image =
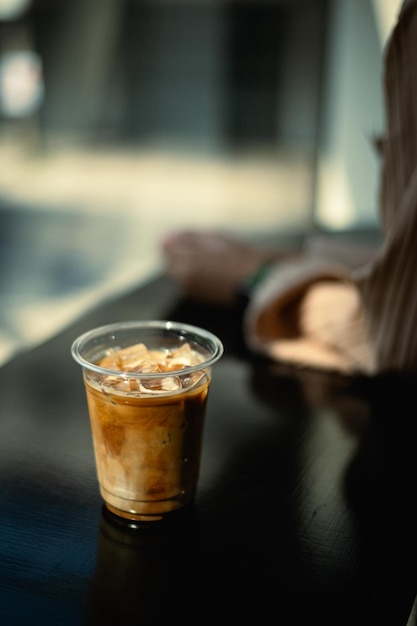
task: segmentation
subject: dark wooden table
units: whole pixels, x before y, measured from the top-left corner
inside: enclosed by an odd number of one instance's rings
[[[406,625],[417,588],[416,553],[417,414],[415,381],[391,377],[363,380],[288,369],[249,355],[242,344],[238,312],[199,306],[181,299],[170,281],[162,277],[122,297],[105,303],[41,346],[21,354],[0,369],[1,434],[0,443],[0,622],[1,626],[132,624],[238,624],[244,621],[254,624]],[[97,485],[87,411],[80,369],[69,355],[73,338],[94,326],[121,320],[149,318],[174,319],[207,327],[221,337],[226,354],[215,367],[208,408],[201,479],[196,502],[169,524],[132,531],[114,523],[105,516]]]

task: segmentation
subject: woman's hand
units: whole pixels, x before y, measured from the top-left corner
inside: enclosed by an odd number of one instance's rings
[[[221,304],[233,304],[239,285],[267,260],[279,258],[278,254],[270,251],[257,248],[220,233],[208,232],[180,231],[168,235],[161,244],[167,272],[180,286],[185,295],[200,300]]]

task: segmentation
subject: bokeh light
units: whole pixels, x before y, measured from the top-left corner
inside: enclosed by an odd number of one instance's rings
[[[43,99],[44,89],[42,73],[42,65],[41,60],[37,54],[31,51],[20,50],[7,52],[0,56],[0,111],[3,116],[16,118],[29,116],[35,113],[38,109]]]
[[[0,19],[8,21],[16,19],[22,15],[28,8],[31,3],[31,0],[0,0]]]

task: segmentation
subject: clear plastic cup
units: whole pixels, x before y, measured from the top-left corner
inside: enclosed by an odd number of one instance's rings
[[[204,329],[177,322],[156,320],[120,322],[90,330],[76,339],[71,348],[72,356],[82,368],[91,426],[98,480],[105,505],[112,513],[129,520],[142,521],[161,520],[168,514],[192,502],[198,484],[207,398],[212,374],[212,367],[223,355],[223,346],[219,338]]]

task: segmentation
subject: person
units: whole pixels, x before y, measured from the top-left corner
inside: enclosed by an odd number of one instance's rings
[[[359,265],[337,262],[306,252],[290,255],[251,246],[222,233],[182,231],[170,233],[161,244],[167,271],[188,296],[230,305],[242,281],[252,282],[251,294],[243,319],[243,330],[248,346],[253,350],[277,360],[300,366],[336,371],[348,375],[373,376],[380,373],[413,371],[417,368],[417,0],[404,0],[386,48],[384,60],[384,94],[386,118],[386,133],[381,145],[382,162],[379,195],[379,216],[383,241],[368,261]]]

